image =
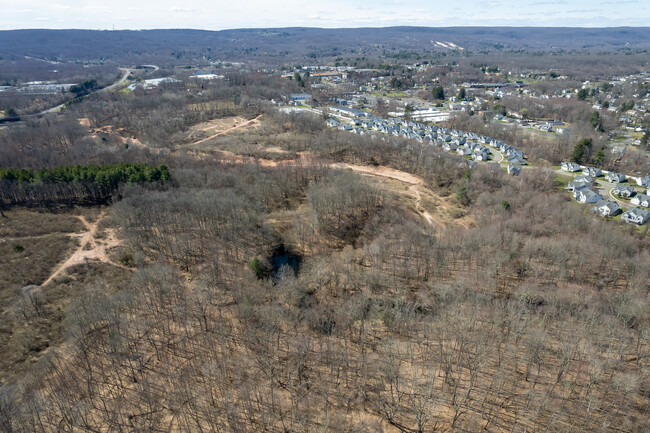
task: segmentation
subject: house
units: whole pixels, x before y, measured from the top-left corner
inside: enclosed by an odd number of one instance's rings
[[[507,169],[508,174],[515,176],[519,175],[521,172],[521,166],[519,165],[512,164],[508,164]]]
[[[590,188],[593,186],[593,181],[594,179],[590,176],[576,176],[574,180],[568,183],[567,187],[564,189],[571,191],[577,191],[577,190],[585,187]]]
[[[635,192],[634,188],[630,185],[618,185],[613,189],[613,193],[616,195],[624,197],[631,197]]]
[[[291,101],[295,103],[300,104],[310,101],[312,99],[312,95],[311,94],[303,93],[294,93],[296,94],[291,94],[290,97]]]
[[[649,176],[641,177],[637,178],[637,183],[639,186],[646,187],[650,187],[650,174]]]
[[[513,155],[509,157],[508,156],[507,163],[510,164],[515,164],[522,165],[526,165],[526,161],[524,159],[517,155]]]
[[[339,114],[343,116],[355,118],[353,117],[370,117],[368,112],[352,108],[349,108],[341,106],[335,106],[328,108],[330,112]]]
[[[599,169],[595,167],[587,167],[581,172],[585,175],[594,176],[592,177],[597,177],[602,175],[602,170]]]
[[[637,206],[650,207],[650,196],[649,196],[645,194],[638,193],[631,199],[630,203]]]
[[[459,155],[464,156],[470,155],[472,153],[470,148],[467,146],[461,146],[456,149],[456,151]]]
[[[474,152],[471,156],[473,160],[480,161],[487,161],[489,157],[489,152],[481,149],[475,151]]]
[[[326,122],[327,126],[330,127],[338,127],[339,125],[339,121],[335,118],[328,118]]]
[[[576,163],[572,162],[562,162],[561,165],[561,169],[568,172],[575,172],[580,171],[580,165]]]
[[[602,200],[597,202],[595,206],[591,209],[596,213],[603,216],[612,216],[618,214],[621,210],[618,203],[612,201]]]
[[[505,152],[506,156],[517,156],[523,159],[524,159],[524,153],[515,147],[513,146],[511,146],[505,150],[507,151]]]
[[[455,151],[457,147],[456,146],[454,143],[448,142],[444,142],[442,146],[444,150],[449,151]]]
[[[543,131],[552,132],[553,132],[553,127],[552,125],[548,123],[544,123],[544,124],[539,125],[539,129]]]
[[[581,203],[595,203],[604,199],[598,193],[587,188],[584,188],[577,191],[575,195],[577,201]]]
[[[641,225],[648,221],[650,217],[650,211],[647,211],[640,208],[634,208],[630,209],[622,215],[622,220],[627,221],[625,222]]]
[[[588,190],[592,187],[588,185],[578,185],[574,187],[573,192],[573,198],[576,200],[578,200],[580,195],[580,191],[587,190]]]
[[[613,183],[617,183],[622,182],[626,180],[626,176],[624,174],[612,172],[608,172],[605,177],[607,181]]]

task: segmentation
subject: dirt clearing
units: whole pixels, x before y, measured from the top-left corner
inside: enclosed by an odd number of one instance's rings
[[[81,234],[72,234],[69,236],[78,236],[80,239],[80,245],[74,253],[53,272],[41,286],[45,286],[67,269],[76,265],[85,263],[91,260],[97,261],[126,269],[123,265],[113,262],[107,255],[107,250],[118,246],[122,243],[116,237],[114,229],[103,229],[107,232],[105,238],[99,239],[97,231],[98,226],[105,215],[103,211],[95,222],[88,222],[84,216],[76,216],[83,224],[87,231]]]
[[[247,120],[240,116],[218,119],[196,125],[192,128],[188,138],[197,140],[186,145],[186,146],[197,145],[219,136],[226,135],[238,129],[256,128],[260,126],[260,119],[263,115],[259,115],[253,119]],[[211,135],[203,138],[199,138],[206,135],[206,133]]]

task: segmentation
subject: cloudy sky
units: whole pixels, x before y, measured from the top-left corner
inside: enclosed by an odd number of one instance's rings
[[[18,1],[0,0],[0,29],[52,28],[119,29],[187,28],[214,30],[244,28],[306,26],[315,27],[378,27],[400,25],[437,26],[561,26],[584,27],[650,26],[650,1],[646,0],[493,0],[444,0],[368,0],[364,1],[344,0],[300,1],[272,0],[136,0],[24,0]]]

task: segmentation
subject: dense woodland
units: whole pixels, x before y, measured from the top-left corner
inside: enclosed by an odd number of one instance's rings
[[[470,171],[467,160],[428,145],[387,136],[384,140],[325,128],[323,119],[306,114],[280,114],[268,100],[298,89],[295,82],[253,73],[199,85],[190,81],[145,92],[95,94],[61,112],[0,130],[0,176],[13,185],[93,185],[102,172],[114,172],[110,203],[102,207],[48,208],[29,214],[19,205],[4,209],[1,271],[7,275],[0,289],[0,432],[260,432],[346,431],[351,432],[509,431],[514,432],[644,432],[650,418],[650,261],[648,230],[600,219],[568,199],[553,172],[539,167],[512,178],[495,164],[484,164]],[[111,254],[112,263],[87,261],[41,286],[50,273],[36,265],[40,239],[17,236],[26,214],[33,218],[33,236],[42,236],[39,225],[68,224],[60,233],[84,229],[69,222],[78,213],[96,221],[106,214],[97,230],[114,231],[122,242]],[[198,142],[194,125],[235,115],[260,120],[260,125]],[[551,163],[570,154],[574,142],[540,143],[508,136],[535,158]],[[338,168],[335,163],[374,168],[386,167],[422,178],[422,185]],[[291,256],[294,266],[277,266],[279,256]],[[60,240],[58,255],[74,248]],[[457,125],[484,127],[461,117]],[[432,222],[423,217],[420,207],[436,215]]]
[[[144,164],[133,164],[123,163],[118,165],[106,166],[93,165],[83,166],[58,167],[51,169],[30,170],[26,169],[0,169],[0,202],[2,207],[11,205],[38,206],[63,204],[67,205],[80,204],[99,204],[104,203],[112,197],[122,185],[134,183],[163,183],[170,178],[168,169],[165,165],[155,166]]]

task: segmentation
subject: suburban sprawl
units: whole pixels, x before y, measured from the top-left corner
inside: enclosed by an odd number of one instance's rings
[[[600,153],[604,162],[605,150],[614,158],[621,158],[627,151],[639,149],[648,155],[648,130],[644,123],[650,116],[650,100],[647,91],[650,74],[640,74],[626,77],[613,77],[599,86],[589,81],[583,82],[580,88],[567,88],[545,93],[531,89],[522,81],[499,83],[463,83],[454,89],[455,96],[447,98],[440,94],[440,85],[416,87],[399,92],[400,96],[393,96],[398,80],[380,75],[359,86],[359,90],[315,104],[311,93],[296,93],[286,96],[284,100],[288,107],[280,109],[285,112],[306,112],[328,117],[326,123],[328,127],[356,134],[377,137],[385,134],[432,145],[467,158],[467,168],[475,168],[480,161],[500,164],[510,175],[520,175],[522,168],[532,169],[523,150],[500,140],[472,132],[435,125],[457,115],[481,116],[492,123],[503,124],[503,128],[521,128],[551,135],[570,137],[572,133],[571,126],[561,120],[531,119],[525,107],[516,112],[497,104],[492,107],[499,107],[494,113],[489,110],[490,100],[499,101],[504,98],[547,101],[560,100],[585,100],[591,95],[598,95],[589,119],[596,131],[603,128],[601,116],[618,116],[618,135],[608,134],[609,139]],[[607,217],[619,216],[623,221],[640,225],[646,223],[650,218],[647,196],[650,192],[650,174],[638,171],[631,174],[623,174],[576,162],[564,161],[556,169],[558,175],[576,177],[565,187],[579,203],[592,205],[593,213]],[[288,79],[301,81],[303,76],[317,82],[310,87],[320,91],[358,84],[359,80],[350,80],[351,75],[375,74],[381,71],[361,70],[348,67],[327,68],[314,66],[297,69],[282,76]],[[644,96],[633,94],[639,101],[628,101],[617,107],[621,96],[614,89],[621,91],[626,84],[641,85],[645,92]],[[442,98],[435,102],[429,102],[421,98],[422,93],[432,91]],[[391,106],[396,111],[388,112],[391,117],[385,118],[376,114]],[[429,65],[413,65],[408,70],[427,70]],[[622,193],[617,188],[621,182],[630,188]],[[522,80],[535,77],[540,74],[521,74]],[[553,73],[543,77],[565,78]],[[609,118],[608,122],[616,123],[616,118]]]

